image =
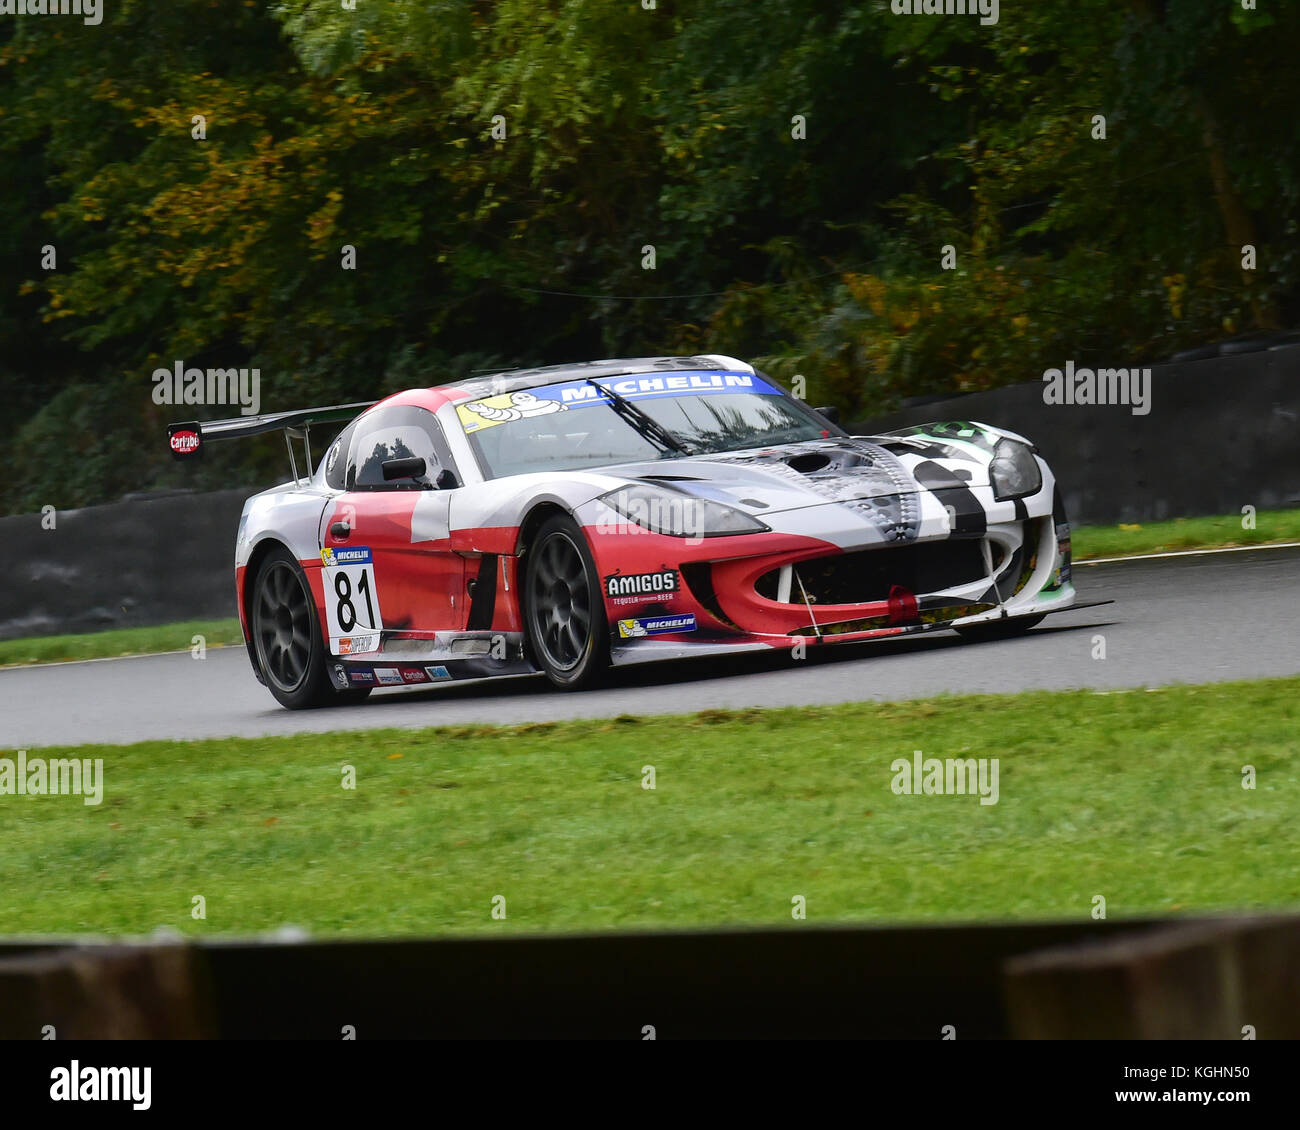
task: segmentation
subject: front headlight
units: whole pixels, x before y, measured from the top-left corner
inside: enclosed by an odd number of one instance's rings
[[[670,536],[693,539],[765,532],[770,528],[746,513],[730,506],[665,488],[646,485],[637,485],[620,488],[601,497],[601,501],[634,524],[649,531]]]
[[[1003,439],[996,446],[990,469],[990,480],[996,500],[1006,500],[1023,497],[1037,493],[1041,489],[1042,479],[1038,462],[1030,448],[1024,444],[1010,439]]]

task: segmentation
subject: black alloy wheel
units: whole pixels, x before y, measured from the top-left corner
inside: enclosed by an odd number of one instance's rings
[[[608,624],[594,561],[582,530],[571,518],[556,515],[542,526],[528,551],[525,598],[528,641],[535,662],[557,688],[572,690],[587,688],[598,683],[609,667]]]
[[[270,692],[283,706],[294,709],[362,701],[371,688],[350,688],[340,691],[333,688],[327,672],[328,658],[313,600],[302,568],[284,546],[277,546],[263,561],[257,573],[251,601],[250,628],[259,667]]]

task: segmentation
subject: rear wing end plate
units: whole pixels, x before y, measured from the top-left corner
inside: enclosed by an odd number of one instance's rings
[[[211,421],[178,422],[167,425],[168,446],[175,460],[185,461],[199,459],[210,442],[245,438],[283,430],[295,482],[301,482],[293,442],[296,438],[302,441],[306,464],[306,477],[310,477],[312,464],[309,436],[312,425],[350,420],[379,401],[368,401]]]

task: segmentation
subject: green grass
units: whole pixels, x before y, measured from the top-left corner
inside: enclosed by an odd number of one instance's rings
[[[1191,549],[1245,546],[1300,540],[1300,509],[1259,511],[1255,516],[1255,530],[1242,529],[1242,514],[1213,517],[1177,519],[1159,522],[1076,528],[1072,532],[1072,547],[1075,560]]]
[[[0,666],[6,666],[112,657],[191,649],[194,635],[204,635],[207,647],[226,646],[243,642],[239,621],[235,619],[189,621],[162,626],[119,629],[100,632],[0,641]]]
[[[1300,677],[1256,682],[1114,693],[1067,692],[583,722],[84,747],[41,754],[103,758],[106,790],[98,808],[75,797],[0,796],[0,934],[87,932],[137,933],[168,925],[194,935],[233,935],[293,924],[321,935],[391,935],[791,924],[791,897],[805,896],[809,923],[1084,917],[1103,894],[1110,916],[1300,906]],[[894,795],[891,762],[918,749],[930,757],[999,757],[999,804],[982,807],[975,796]],[[495,895],[506,897],[507,920],[489,917]],[[1257,789],[1242,789],[1242,766],[1255,766]],[[206,921],[189,916],[195,895],[206,898]],[[357,789],[341,788],[343,766],[356,767]],[[647,764],[658,774],[654,792],[640,787]]]

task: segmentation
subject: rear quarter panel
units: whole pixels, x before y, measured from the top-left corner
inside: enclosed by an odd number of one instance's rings
[[[255,578],[256,569],[263,554],[274,543],[284,544],[304,568],[315,600],[318,616],[323,616],[323,591],[321,583],[320,525],[325,508],[334,493],[313,484],[297,485],[291,483],[279,486],[251,497],[245,504],[240,521],[235,550],[236,590],[240,618],[246,642],[250,639],[246,595]]]

